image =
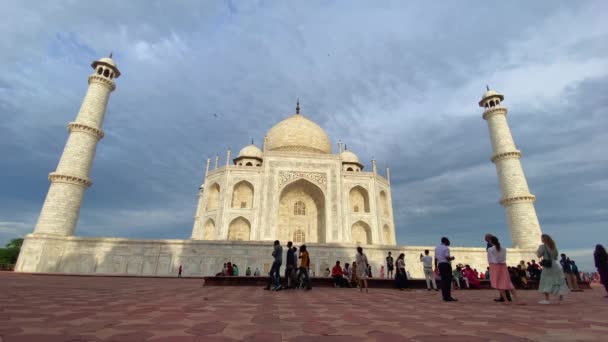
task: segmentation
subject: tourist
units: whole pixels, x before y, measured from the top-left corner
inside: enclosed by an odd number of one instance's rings
[[[357,267],[357,277],[359,281],[359,288],[362,293],[364,288],[366,293],[368,292],[368,283],[367,285],[368,271],[372,269],[370,269],[367,258],[363,251],[362,247],[357,247],[356,261]]]
[[[253,276],[258,277],[261,275],[260,271],[258,267],[257,266],[254,272]]]
[[[389,250],[387,258],[386,259],[387,272],[387,276],[389,279],[393,277],[394,261],[390,251]]]
[[[491,286],[499,291],[501,299],[506,297],[506,292],[510,292],[516,304],[524,304],[519,301],[516,290],[512,283],[506,262],[507,258],[507,252],[506,248],[502,247],[497,237],[493,235],[490,240],[492,245],[487,251],[488,262],[490,265],[490,276]]]
[[[557,262],[559,254],[554,241],[548,234],[542,234],[541,239],[542,243],[537,250],[537,256],[542,258],[541,265],[543,268],[540,278],[538,291],[543,293],[546,298],[538,302],[541,304],[550,304],[549,298],[551,294],[559,296],[559,302],[563,302],[563,296],[570,292],[566,284],[564,274]]]
[[[566,282],[570,290],[574,292],[579,292],[578,284],[576,280],[576,278],[572,270],[572,267],[570,259],[566,257],[566,255],[562,253],[561,256],[560,263],[562,267],[563,272],[565,276]]]
[[[454,281],[454,285],[459,289],[465,288],[469,288],[469,286],[468,279],[464,277],[463,272],[462,273],[464,266],[460,264],[455,267],[452,273],[452,277]],[[464,283],[464,287],[463,288],[462,283]]]
[[[380,272],[380,278],[384,279],[385,277],[385,270],[384,265],[381,265]]]
[[[280,269],[282,262],[282,247],[279,240],[274,240],[274,246],[272,254],[273,258],[273,262],[269,274],[269,279],[267,287],[264,289],[275,291],[281,290],[280,275]]]
[[[224,265],[222,273],[224,273],[221,275],[225,276],[228,276],[228,263],[224,263]]]
[[[601,284],[603,284],[606,291],[608,293],[608,260],[608,255],[605,249],[602,245],[598,244],[595,249],[594,254],[594,258],[595,266],[597,269],[597,275],[599,275],[600,280]],[[594,278],[597,277],[594,273]],[[605,296],[608,299],[608,294]]]
[[[534,274],[530,276],[538,281],[540,278],[540,277],[542,270],[539,264],[534,260],[533,261],[532,259],[531,264]]]
[[[368,268],[367,272],[368,278],[372,278],[373,277],[372,274],[372,268],[371,264],[368,264]]]
[[[488,233],[484,235],[484,239],[486,243],[486,251],[490,248],[492,247],[491,239],[494,235]],[[491,280],[490,267],[488,267],[486,273],[486,278],[487,280]],[[505,302],[505,297],[501,296],[498,298],[494,299],[495,302]],[[512,301],[510,294],[510,292],[506,292],[506,300],[511,301]]]
[[[235,264],[232,265],[233,269],[232,275],[235,276],[239,276],[239,269],[237,265]]]
[[[352,279],[352,267],[350,267],[349,263],[345,263],[343,271],[344,276],[348,282],[349,286],[350,287],[351,287]]]
[[[248,266],[246,270],[246,276],[251,276],[252,274],[250,267]]]
[[[477,273],[469,266],[471,265],[465,265],[465,267],[463,271],[463,274],[464,278],[468,280],[469,287],[471,288],[478,289],[480,288],[480,284]]]
[[[346,280],[344,276],[344,273],[340,265],[340,261],[336,261],[336,263],[334,266],[331,271],[331,275],[334,281],[334,287],[350,287]]]
[[[441,244],[435,248],[435,268],[440,270],[442,293],[443,300],[449,302],[458,300],[451,296],[451,291],[452,275],[451,262],[455,259],[452,255],[451,257],[449,248],[450,242],[447,237],[441,237]]]
[[[431,285],[434,290],[438,291],[437,284],[436,286],[435,276],[433,272],[433,258],[429,255],[429,251],[428,249],[424,251],[424,255],[420,253],[420,261],[423,265],[423,269],[425,277],[427,287],[427,291],[431,291]]]
[[[396,287],[400,290],[402,291],[409,287],[408,284],[408,279],[406,274],[404,257],[404,253],[401,253],[398,257],[396,263],[396,270],[395,279]]]
[[[484,274],[485,274],[485,279],[488,280],[490,279],[490,269],[488,266],[487,268]]]
[[[308,254],[306,245],[302,245],[300,248],[299,258],[300,260],[300,264],[299,271],[301,275],[303,278],[303,282],[302,286],[305,286],[307,291],[311,289],[311,287],[309,275],[310,259],[309,254]],[[299,276],[298,279],[300,278]]]
[[[179,265],[178,272],[178,277],[181,278],[182,274],[182,265]]]
[[[359,287],[358,269],[356,261],[353,261],[352,264],[352,273],[351,284],[353,284],[355,286]]]
[[[234,272],[233,274],[233,267],[231,262],[228,262],[227,264],[227,268],[226,275],[229,276],[233,276]]]
[[[577,282],[583,281],[581,279],[581,276],[577,265],[576,265],[574,260],[570,260],[573,273],[575,275],[576,279]]]
[[[294,287],[293,278],[293,273],[295,273],[296,267],[296,263],[295,252],[293,248],[293,244],[290,240],[287,244],[286,261],[285,275],[285,279],[287,279],[287,289],[290,289]]]

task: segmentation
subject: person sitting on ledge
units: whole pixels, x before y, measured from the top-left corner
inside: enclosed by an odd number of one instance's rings
[[[331,275],[334,281],[334,287],[350,287],[344,276],[343,270],[342,269],[340,265],[340,261],[336,261],[336,263],[334,267],[333,267],[331,271]]]
[[[248,266],[246,270],[246,276],[251,276],[252,274],[250,267]]]
[[[231,275],[235,276],[239,276],[239,270],[237,265],[235,264],[232,265],[233,269],[233,274]]]
[[[256,267],[256,268],[253,275],[256,277],[259,277],[260,275],[260,271],[258,267]]]
[[[471,269],[470,265],[465,265],[465,267],[463,271],[463,276],[468,280],[469,288],[478,289],[480,288],[480,283],[476,273],[473,269]]]

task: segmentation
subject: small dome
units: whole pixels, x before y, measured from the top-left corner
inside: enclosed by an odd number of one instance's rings
[[[262,159],[263,155],[263,152],[255,145],[252,144],[247,146],[240,150],[240,151],[237,158],[249,157],[252,158],[258,158]]]
[[[329,139],[325,131],[317,124],[305,117],[299,114],[295,114],[281,121],[271,128],[267,134],[266,147],[269,151],[290,151],[329,154],[332,154],[332,147]]]
[[[103,65],[109,67],[114,70],[115,76],[117,79],[121,74],[116,64],[111,57],[104,57],[97,60],[95,61],[91,64],[92,68],[96,69],[98,64],[99,65]]]
[[[482,107],[484,106],[483,102],[487,99],[493,97],[498,97],[501,101],[504,100],[504,96],[493,90],[488,89],[483,95],[480,101],[479,102],[479,106]]]
[[[347,163],[353,163],[360,164],[358,157],[352,152],[348,150],[344,150],[340,155],[342,162]]]

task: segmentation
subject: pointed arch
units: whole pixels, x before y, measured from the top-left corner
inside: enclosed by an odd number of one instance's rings
[[[253,205],[254,187],[250,182],[243,180],[236,183],[233,188],[232,201],[231,208],[251,209]]]
[[[209,191],[207,197],[206,211],[209,211],[218,209],[219,205],[220,193],[220,187],[218,183],[214,183],[209,189]]]
[[[393,241],[392,234],[390,228],[388,224],[385,224],[383,227],[383,232],[384,244],[391,244],[395,243]]]
[[[383,190],[381,191],[380,192],[380,201],[381,213],[383,217],[388,217],[389,215],[389,211],[388,200],[386,192]]]
[[[213,240],[215,237],[215,223],[213,219],[209,218],[205,223],[203,227],[203,240]]]
[[[359,209],[363,209],[364,212],[369,213],[370,211],[369,199],[369,195],[367,190],[361,186],[358,185],[350,189],[349,195],[349,199],[350,203],[351,211],[355,212],[355,208]]]
[[[292,239],[296,230],[302,230],[307,242],[313,242],[324,243],[326,240],[326,207],[325,196],[322,190],[315,184],[306,179],[301,178],[286,185],[281,191],[279,196],[278,211],[277,238],[282,241],[288,241]]]
[[[360,245],[367,245],[372,244],[372,238],[370,225],[363,221],[357,221],[352,225],[351,230],[351,239],[353,243]]]
[[[251,226],[249,221],[245,217],[240,216],[231,221],[229,226],[228,233],[228,240],[245,241],[249,241],[250,239]]]

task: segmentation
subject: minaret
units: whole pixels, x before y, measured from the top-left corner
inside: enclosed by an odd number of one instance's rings
[[[491,160],[495,164],[500,185],[502,196],[500,203],[505,209],[513,246],[514,248],[534,249],[539,245],[541,232],[534,205],[535,197],[529,192],[528,185],[520,161],[522,153],[516,148],[506,119],[507,109],[501,105],[504,96],[488,88],[478,105],[484,108],[483,117],[488,124],[493,152]]]
[[[34,232],[36,234],[51,234],[65,236],[73,235],[79,216],[80,209],[85,190],[92,185],[89,175],[98,142],[104,135],[102,128],[107,105],[110,94],[115,88],[114,78],[118,78],[121,74],[111,57],[102,58],[90,64],[95,71],[88,78],[89,86],[76,119],[68,125],[69,136],[61,157],[55,172],[51,172],[48,178],[51,183]]]

